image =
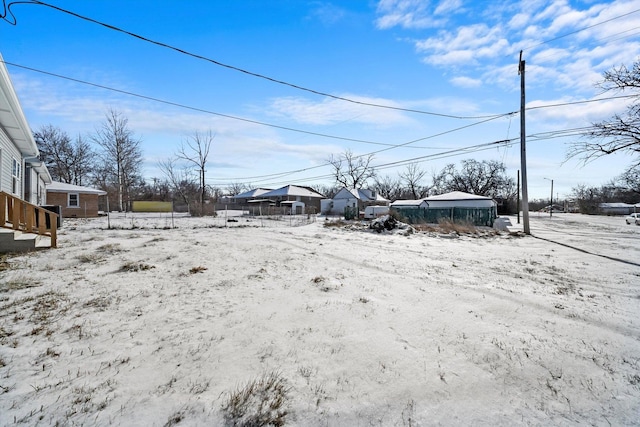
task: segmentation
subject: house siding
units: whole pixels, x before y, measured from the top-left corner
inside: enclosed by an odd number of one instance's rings
[[[13,159],[17,160],[21,165],[21,169],[22,176],[19,185],[18,195],[22,198],[22,188],[24,177],[24,163],[21,154],[5,133],[0,126],[0,190],[10,194],[14,194],[12,190],[12,163]]]

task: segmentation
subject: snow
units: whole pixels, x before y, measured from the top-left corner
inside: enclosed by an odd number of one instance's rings
[[[304,225],[290,218],[238,219],[229,223],[222,212],[217,219],[159,215],[111,215],[111,229],[107,229],[107,218],[66,221],[59,234],[59,248],[9,258],[0,263],[0,425],[223,425],[223,407],[231,393],[264,374],[277,373],[288,385],[286,425],[638,425],[640,401],[640,226],[626,225],[622,217],[583,216],[576,214],[531,214],[531,236],[524,237],[515,216],[509,232],[468,235],[430,233],[376,233],[363,226],[327,227],[321,218]]]

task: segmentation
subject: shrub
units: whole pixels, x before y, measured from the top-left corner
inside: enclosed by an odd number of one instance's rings
[[[232,426],[254,427],[263,426],[283,426],[288,412],[288,396],[289,388],[279,372],[271,372],[249,382],[243,387],[231,392],[221,408],[227,425]]]
[[[468,222],[456,222],[446,219],[442,220],[442,218],[439,222],[439,227],[442,232],[454,232],[460,234],[477,234],[477,228],[472,224]]]

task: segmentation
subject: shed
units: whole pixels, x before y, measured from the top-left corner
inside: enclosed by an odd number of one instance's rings
[[[61,206],[61,212],[63,217],[70,218],[77,218],[98,217],[98,197],[108,194],[107,192],[93,188],[54,181],[46,187],[48,205],[54,205]]]
[[[430,208],[445,208],[458,207],[481,208],[492,208],[497,206],[497,203],[492,199],[488,197],[457,191],[452,192],[425,198],[424,200],[428,202]]]
[[[398,201],[393,203],[392,206],[404,219],[411,223],[437,223],[443,220],[448,220],[456,222],[467,222],[477,226],[492,226],[494,221],[497,217],[497,204],[492,198],[456,191],[426,198],[421,200]]]
[[[418,200],[397,200],[391,203],[390,207],[394,209],[429,209],[429,203],[423,199]]]
[[[305,204],[304,202],[296,201],[281,201],[280,205],[289,209],[289,214],[297,215],[300,214],[305,214]]]

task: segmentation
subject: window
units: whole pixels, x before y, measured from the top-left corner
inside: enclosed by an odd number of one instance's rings
[[[12,166],[12,190],[13,194],[15,194],[19,195],[21,187],[20,182],[21,184],[20,178],[21,174],[21,163],[19,162],[15,159],[13,159]]]
[[[69,193],[68,196],[68,207],[78,207],[80,206],[79,201],[79,194],[77,193]]]

